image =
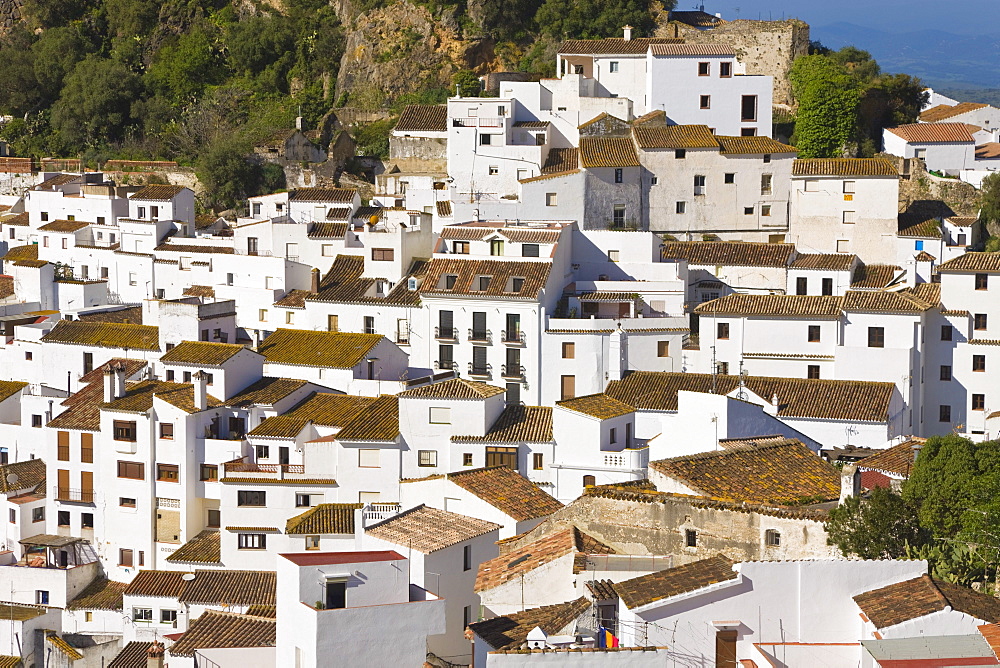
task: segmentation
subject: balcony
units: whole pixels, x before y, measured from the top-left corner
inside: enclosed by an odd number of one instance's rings
[[[468,341],[473,342],[491,344],[492,342],[492,334],[491,330],[484,330],[468,329]]]
[[[278,464],[261,464],[253,462],[234,461],[223,464],[226,477],[235,473],[257,473],[278,474],[281,478],[285,473],[298,474],[305,474],[304,465]]]
[[[434,362],[434,370],[453,370],[455,367],[455,362],[452,360],[438,360]]]
[[[505,364],[501,366],[501,374],[502,378],[524,380],[525,376],[525,370],[523,365],[518,364],[516,365]]]
[[[458,329],[453,327],[442,327],[435,327],[435,339],[440,340],[458,341]]]
[[[468,372],[470,376],[488,379],[492,378],[492,365],[488,364],[484,366],[477,366],[472,362],[468,362]]]
[[[514,345],[525,345],[525,334],[519,330],[510,330],[506,329],[502,331],[502,339],[503,343]]]
[[[396,345],[409,345],[410,341],[409,333],[397,333],[395,340]]]
[[[83,489],[60,487],[54,487],[56,500],[62,502],[71,502],[91,504],[94,503],[94,493],[93,489]]]

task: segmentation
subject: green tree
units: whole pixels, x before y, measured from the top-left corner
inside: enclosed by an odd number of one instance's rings
[[[33,35],[21,26],[12,30],[0,39],[0,102],[0,112],[21,115],[38,107],[42,99],[42,92],[35,75],[34,64],[34,55],[31,49]]]
[[[857,80],[826,55],[808,55],[797,58],[789,72],[794,94],[799,102],[794,139],[799,152],[799,158],[839,157],[854,137],[857,124],[857,114],[861,93]]]
[[[984,178],[981,185],[980,204],[980,218],[987,223],[995,224],[1000,223],[1000,172],[994,172]]]
[[[39,28],[50,28],[65,25],[84,16],[95,4],[87,0],[23,0],[23,11],[32,24]]]
[[[545,0],[534,16],[539,32],[559,38],[594,38],[619,37],[623,26],[632,25],[636,36],[648,35],[653,31],[654,24],[650,9],[650,0]],[[673,9],[676,3],[672,0],[666,0],[661,3],[664,11]]]
[[[482,91],[482,85],[477,75],[472,70],[458,70],[452,77],[453,88],[457,86],[460,93],[463,97],[479,97]]]
[[[836,546],[846,555],[869,559],[891,559],[904,557],[908,550],[924,544],[927,539],[926,532],[921,528],[914,508],[899,495],[885,488],[875,488],[866,499],[854,495],[831,511],[827,525],[828,542]]]
[[[162,47],[158,52],[153,63],[148,72],[149,77],[160,89],[165,91],[178,103],[187,103],[199,96],[206,86],[221,81],[223,75],[219,57],[212,38],[203,26],[198,26],[180,36],[175,44]]]
[[[75,26],[54,28],[44,31],[38,40],[31,47],[34,71],[39,88],[45,99],[51,102],[57,99],[62,88],[65,77],[73,70],[78,62],[82,60],[93,50],[93,46],[80,32]]]
[[[976,454],[981,445],[959,436],[952,434],[929,438],[920,452],[909,478],[903,485],[903,498],[918,508],[918,515],[921,524],[939,538],[952,538],[963,529],[963,515],[980,505],[981,500],[977,500],[976,478],[982,474],[980,467],[981,457]]]
[[[233,207],[253,192],[260,179],[259,168],[247,160],[247,149],[238,141],[228,137],[221,137],[209,145],[197,159],[195,167],[196,174],[205,188],[210,205],[217,210]]]
[[[137,76],[121,63],[95,56],[89,56],[78,64],[66,78],[60,98],[52,107],[52,124],[69,146],[79,147],[122,139],[134,122],[131,112],[131,104],[140,94],[141,87]]]
[[[114,36],[125,38],[148,35],[156,25],[159,14],[160,3],[143,0],[103,0],[102,5],[104,16],[108,26],[109,33]]]

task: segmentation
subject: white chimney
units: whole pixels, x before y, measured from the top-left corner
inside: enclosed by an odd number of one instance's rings
[[[115,399],[124,397],[126,392],[126,368],[124,364],[120,362],[113,366],[114,374],[114,383]]]
[[[303,117],[301,116],[297,116],[295,122],[296,130],[301,131],[302,131],[304,126],[303,123]]]
[[[858,495],[860,491],[861,474],[855,463],[849,463],[844,465],[841,471],[841,489],[839,502],[842,503],[849,497]]]
[[[625,333],[619,322],[616,328],[612,333],[609,342],[608,380],[622,380],[624,371],[627,367],[626,356],[627,358],[627,343]]]
[[[194,395],[194,406],[197,411],[201,411],[207,409],[207,377],[204,372],[198,371],[193,375],[192,380]]]
[[[623,36],[625,41],[630,41],[632,38],[632,32],[633,28],[629,25],[623,26]]]
[[[114,401],[115,397],[115,381],[114,372],[110,365],[103,371],[104,393],[104,402],[107,403]]]
[[[121,363],[112,362],[104,369],[104,399],[105,403],[109,403],[125,395],[125,366]]]

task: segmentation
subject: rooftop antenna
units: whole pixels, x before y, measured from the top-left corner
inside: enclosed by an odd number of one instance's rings
[[[744,363],[742,359],[740,362],[739,381],[739,388],[736,397],[737,398],[744,401],[748,400],[749,396],[746,390],[746,386],[745,382],[748,374],[744,369]]]

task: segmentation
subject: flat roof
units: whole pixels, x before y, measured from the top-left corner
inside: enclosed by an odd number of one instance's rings
[[[389,550],[385,551],[328,552],[324,553],[302,553],[282,554],[279,555],[300,566],[335,565],[339,564],[360,563],[381,561],[404,560],[404,556],[395,551]]]

